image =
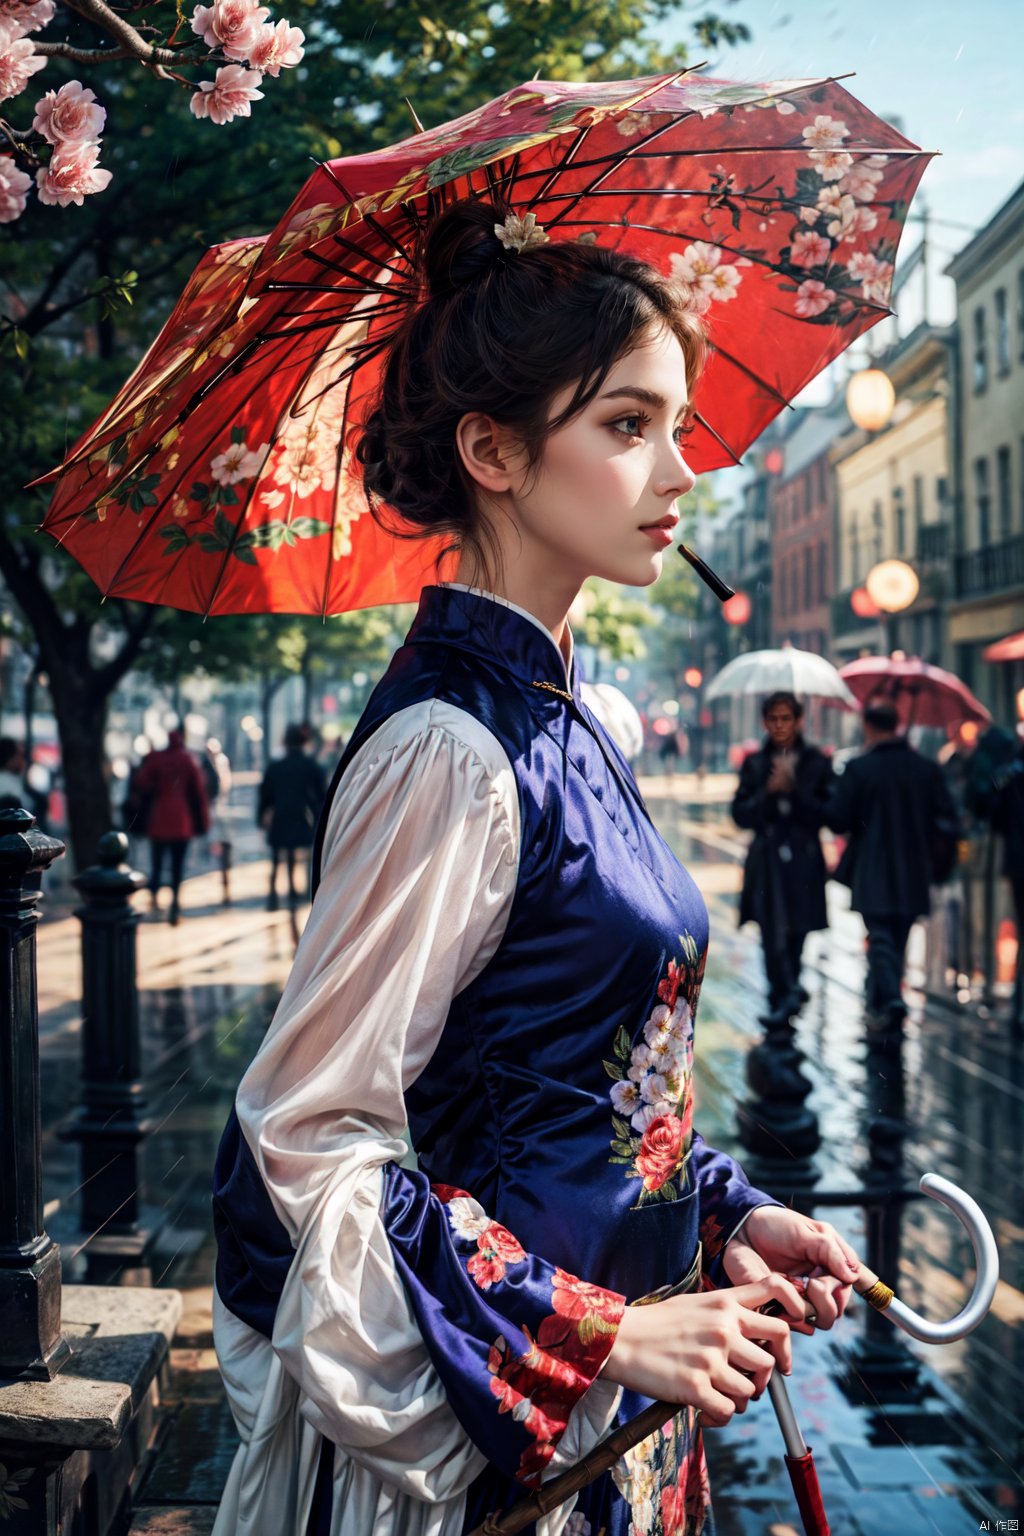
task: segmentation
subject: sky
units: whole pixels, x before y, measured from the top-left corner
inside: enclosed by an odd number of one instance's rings
[[[923,148],[941,152],[927,167],[911,216],[926,202],[932,222],[929,232],[928,317],[933,324],[947,324],[955,315],[955,285],[941,273],[951,258],[989,219],[1024,178],[1024,5],[1020,0],[791,0],[709,0],[707,8],[729,20],[743,21],[753,34],[750,42],[709,57],[708,73],[739,80],[810,78],[856,72],[843,86]],[[921,269],[911,275],[897,300],[902,335],[923,318]],[[910,222],[901,241],[900,258],[905,258],[918,244],[921,224]],[[678,35],[679,17],[657,28],[657,35],[667,41]],[[883,340],[888,321],[875,333]]]

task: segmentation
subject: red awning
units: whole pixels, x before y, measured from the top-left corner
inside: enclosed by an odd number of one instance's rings
[[[983,660],[991,662],[1006,662],[1024,660],[1024,631],[1020,631],[988,646],[983,653]]]

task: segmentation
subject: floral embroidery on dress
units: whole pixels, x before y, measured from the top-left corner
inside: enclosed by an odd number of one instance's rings
[[[596,1376],[613,1343],[624,1308],[624,1298],[557,1269],[553,1273],[552,1314],[541,1322],[535,1340],[526,1326],[521,1327],[526,1352],[518,1355],[506,1337],[496,1339],[489,1352],[490,1390],[498,1402],[498,1413],[510,1413],[533,1439],[521,1456],[517,1479],[530,1486],[537,1485],[576,1404]]]
[[[699,1536],[704,1528],[710,1503],[710,1487],[701,1435],[689,1410],[683,1410],[657,1431],[626,1454],[614,1479],[631,1511],[631,1536]]]
[[[476,1242],[478,1252],[469,1258],[466,1268],[478,1287],[484,1291],[505,1277],[507,1266],[523,1262],[528,1257],[518,1240],[504,1227],[490,1218],[479,1203],[466,1193],[446,1186],[434,1186],[434,1193],[442,1199],[450,1225],[457,1236],[463,1239]]]
[[[675,1200],[684,1192],[692,1139],[693,1101],[692,1084],[694,1016],[704,969],[704,960],[691,934],[680,935],[681,960],[671,959],[657,989],[658,1000],[644,1026],[641,1040],[634,1046],[625,1027],[618,1028],[613,1044],[613,1060],[602,1063],[613,1082],[610,1094],[614,1112],[611,1162],[626,1166],[626,1176],[643,1179],[637,1202],[638,1206],[656,1199]]]

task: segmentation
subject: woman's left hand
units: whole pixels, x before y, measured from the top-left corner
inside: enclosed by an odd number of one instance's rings
[[[853,1281],[860,1275],[860,1262],[855,1252],[829,1223],[817,1221],[795,1210],[763,1205],[750,1214],[739,1233],[728,1243],[722,1257],[725,1271],[734,1286],[762,1279],[769,1271],[779,1272],[800,1283],[813,1321],[805,1325],[793,1324],[794,1331],[805,1333],[831,1328],[848,1306]]]

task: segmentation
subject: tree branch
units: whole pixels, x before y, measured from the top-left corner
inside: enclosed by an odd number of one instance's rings
[[[133,26],[101,0],[66,0],[68,7],[86,19],[112,39],[118,46],[112,49],[81,49],[65,42],[35,42],[35,52],[41,55],[64,57],[79,63],[100,63],[116,59],[135,58],[161,78],[168,78],[163,66],[181,64],[183,51],[150,44]]]
[[[98,702],[106,699],[134,663],[152,628],[159,610],[156,605],[138,605],[135,611],[125,603],[118,603],[125,627],[126,639],[119,652],[102,667],[94,669],[90,684],[90,694]]]
[[[40,573],[38,560],[24,560],[5,527],[0,524],[0,573],[33,631],[48,671],[63,663],[67,631],[58,608]]]

